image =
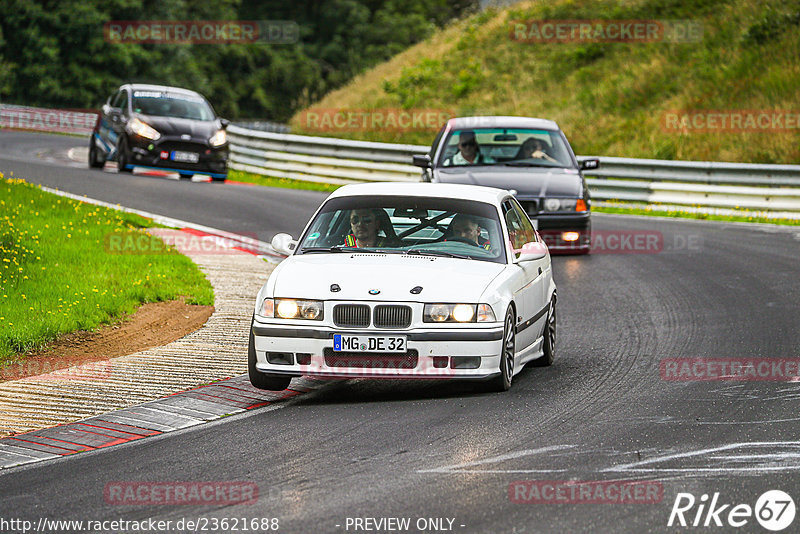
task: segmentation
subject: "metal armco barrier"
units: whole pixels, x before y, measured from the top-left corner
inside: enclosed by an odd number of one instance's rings
[[[256,131],[229,125],[228,130],[231,147],[231,168],[279,178],[287,178],[318,182],[341,184],[368,181],[420,181],[420,169],[411,165],[411,155],[424,152],[429,148],[418,146],[345,140],[333,138],[304,136]]]
[[[659,160],[601,157],[600,169],[586,172],[592,198],[601,201],[635,202],[716,208],[735,208],[760,211],[800,213],[800,165],[779,165]],[[230,125],[228,129],[231,146],[231,168],[274,177],[338,184],[372,181],[420,181],[421,171],[410,164],[412,155],[428,153],[429,146],[369,142],[256,131]],[[578,156],[579,160],[590,156]]]

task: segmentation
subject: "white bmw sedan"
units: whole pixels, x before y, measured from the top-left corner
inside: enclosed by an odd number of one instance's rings
[[[548,249],[510,191],[469,185],[412,183],[404,184],[377,183],[344,186],[329,196],[316,212],[297,241],[287,234],[277,234],[271,243],[275,249],[288,255],[257,294],[249,344],[249,379],[256,388],[271,390],[285,390],[293,376],[416,378],[449,378],[487,380],[493,390],[507,391],[515,374],[530,360],[536,365],[550,365],[554,360],[556,336],[556,292]]]

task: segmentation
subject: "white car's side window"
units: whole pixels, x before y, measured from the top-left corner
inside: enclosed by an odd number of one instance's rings
[[[514,253],[515,258],[519,257],[521,253],[523,245],[530,242],[536,241],[536,234],[530,222],[518,206],[510,201],[506,201],[503,205],[504,216],[508,230],[508,234],[507,238]]]
[[[523,234],[526,240],[525,243],[538,241],[537,235],[531,222],[524,210],[516,200],[512,200],[512,204],[520,222]]]

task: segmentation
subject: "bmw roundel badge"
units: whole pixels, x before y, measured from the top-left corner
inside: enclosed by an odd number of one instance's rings
[[[376,289],[371,289],[367,292],[371,295],[378,295],[380,292],[380,290]]]

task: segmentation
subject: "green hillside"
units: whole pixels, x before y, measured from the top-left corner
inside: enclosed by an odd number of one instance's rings
[[[351,83],[325,97],[311,108],[333,110],[437,110],[456,115],[516,115],[550,118],[558,122],[579,154],[668,159],[787,163],[800,163],[800,3],[775,0],[654,0],[612,1],[553,0],[547,3],[525,2],[504,10],[487,10],[450,26],[355,79]],[[584,20],[683,20],[702,26],[702,37],[695,42],[522,42],[511,38],[513,21]],[[762,122],[749,132],[716,126],[707,131],[666,128],[665,113],[677,110],[705,111],[782,111],[785,122]],[[396,128],[309,128],[308,114],[299,113],[292,119],[293,132],[371,140],[430,144],[435,133],[431,128],[401,131]]]

